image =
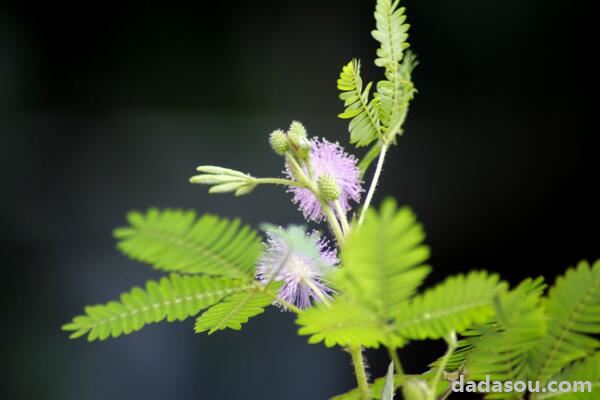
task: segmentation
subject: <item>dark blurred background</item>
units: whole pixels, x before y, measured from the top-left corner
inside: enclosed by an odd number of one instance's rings
[[[349,357],[338,349],[328,350],[296,336],[292,316],[273,310],[250,321],[242,332],[227,331],[209,337],[192,333],[193,321],[151,326],[134,335],[100,343],[69,341],[59,327],[89,303],[104,302],[158,274],[118,254],[111,236],[112,229],[123,224],[126,211],[152,206],[189,208],[229,216],[240,216],[250,224],[303,222],[285,192],[268,186],[244,198],[208,196],[206,189],[186,182],[198,164],[221,164],[266,177],[281,172],[281,160],[270,151],[266,135],[275,128],[286,128],[292,119],[303,121],[311,133],[347,144],[347,124],[335,117],[342,109],[335,82],[342,65],[354,56],[363,60],[365,79],[377,79],[382,71],[372,65],[376,44],[371,37],[373,1],[340,1],[295,1],[160,3],[143,5],[96,3],[18,2],[0,5],[0,176],[2,180],[1,237],[3,304],[1,397],[8,399],[147,399],[324,399],[354,386]],[[514,283],[529,275],[544,275],[549,281],[578,260],[600,258],[597,197],[598,163],[591,129],[584,127],[582,111],[588,76],[583,71],[585,53],[569,49],[582,43],[581,3],[532,0],[483,1],[406,0],[411,28],[411,42],[421,61],[414,77],[419,90],[406,125],[406,134],[392,150],[375,203],[388,194],[413,207],[427,229],[435,272],[427,281],[431,285],[449,274],[476,268],[495,270]],[[401,350],[407,372],[421,372],[445,346],[430,341]],[[388,361],[380,351],[369,351],[372,375],[382,375]]]

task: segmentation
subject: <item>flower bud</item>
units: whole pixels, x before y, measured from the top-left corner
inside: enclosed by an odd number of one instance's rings
[[[317,183],[319,192],[325,201],[333,201],[337,200],[340,196],[341,190],[335,179],[330,175],[324,174],[319,177]]]
[[[289,142],[297,155],[302,159],[306,159],[308,155],[311,148],[311,144],[307,137],[307,133],[305,127],[301,123],[297,121],[293,121],[290,126],[287,137],[288,137]]]
[[[280,155],[284,155],[289,149],[289,144],[288,139],[285,133],[281,130],[276,130],[271,133],[269,140],[271,147],[276,154]]]
[[[307,136],[307,132],[306,129],[303,124],[298,121],[292,121],[289,128],[288,132],[291,133],[296,134],[300,136],[305,137]]]
[[[234,192],[238,190],[245,185],[243,181],[234,181],[236,182],[232,182],[220,184],[213,186],[209,189],[209,193],[214,194],[218,194],[225,193]]]
[[[235,170],[221,167],[204,165],[197,167],[197,171],[201,172],[201,174],[193,176],[189,179],[190,183],[210,185],[209,193],[225,193],[234,192],[236,196],[240,196],[250,193],[257,184],[255,178],[248,174]]]
[[[430,398],[430,389],[425,381],[418,379],[407,379],[402,386],[402,390],[405,400],[426,400]]]
[[[239,187],[235,192],[235,196],[241,196],[246,195],[250,193],[255,189],[256,185],[254,184],[246,184],[246,185]]]

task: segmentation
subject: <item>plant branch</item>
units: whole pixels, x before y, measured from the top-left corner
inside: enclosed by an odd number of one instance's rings
[[[381,150],[379,154],[379,157],[375,172],[368,191],[358,222],[359,227],[363,223],[368,209],[372,200],[383,166],[385,158],[388,148],[388,144],[384,142],[381,147]]]
[[[286,160],[288,164],[290,170],[292,174],[301,184],[306,185],[311,184],[311,180],[307,177],[305,172],[297,161],[289,152],[286,156]]]
[[[319,300],[329,307],[331,305],[329,300],[327,298],[322,292],[314,283],[311,279],[303,279],[302,282],[309,287]]]
[[[404,379],[404,373],[402,365],[399,357],[397,353],[397,349],[394,347],[387,347],[388,353],[390,357],[394,364],[394,369],[396,370],[396,374],[401,376],[401,382],[398,383],[403,383]]]
[[[371,396],[368,382],[366,374],[364,362],[361,348],[357,346],[350,346],[349,349],[352,359],[359,390],[361,400],[371,400]]]
[[[326,217],[329,224],[335,236],[337,241],[340,245],[344,242],[345,236],[335,215],[333,211],[326,201],[320,200],[323,213]],[[314,194],[318,196],[318,192]]]
[[[288,180],[290,179],[274,178],[254,178],[252,183],[261,184],[268,184],[283,185],[287,186],[306,187],[305,184],[302,183],[298,181]]]
[[[456,349],[457,345],[456,333],[453,330],[446,339],[448,346],[447,350],[440,362],[437,370],[433,380],[431,384],[429,395],[429,400],[435,400],[437,391],[437,387],[447,364],[451,356]]]
[[[362,179],[366,173],[373,160],[379,155],[381,147],[381,141],[379,141],[373,145],[367,153],[361,160],[358,165],[361,177]]]
[[[346,214],[343,209],[339,200],[339,199],[334,202],[334,206],[337,214],[340,221],[342,230],[345,235],[347,235],[348,234],[350,229],[348,221]]]
[[[275,301],[287,309],[297,314],[299,314],[303,312],[303,310],[288,302],[280,298],[278,295],[269,293],[273,295]]]

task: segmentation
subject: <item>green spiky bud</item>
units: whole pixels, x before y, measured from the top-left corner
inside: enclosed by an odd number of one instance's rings
[[[334,201],[339,199],[341,192],[340,188],[335,179],[330,175],[325,174],[319,177],[317,183],[319,191],[322,197],[326,201]]]
[[[299,136],[306,137],[307,133],[306,129],[303,124],[298,121],[292,121],[289,128],[288,132],[291,134],[296,134]]]
[[[269,142],[274,152],[279,155],[284,155],[289,149],[289,144],[288,139],[286,135],[283,131],[278,129],[272,132],[269,139]]]
[[[307,137],[307,132],[305,128],[301,123],[297,121],[293,121],[290,126],[287,137],[295,153],[302,159],[306,159],[308,155],[311,148],[311,144]]]
[[[402,390],[405,400],[426,400],[430,398],[430,389],[425,381],[418,379],[407,379],[402,386]]]

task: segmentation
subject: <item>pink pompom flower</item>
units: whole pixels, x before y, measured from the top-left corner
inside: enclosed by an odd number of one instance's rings
[[[340,188],[340,193],[339,200],[343,211],[347,213],[351,208],[350,201],[359,202],[361,197],[362,187],[360,172],[357,166],[358,160],[352,155],[346,153],[340,145],[336,143],[332,143],[324,139],[313,138],[311,141],[311,147],[309,161],[312,168],[313,178],[316,182],[321,175],[328,175],[332,177]],[[291,187],[287,190],[293,194],[293,202],[298,205],[299,209],[308,221],[321,222],[324,217],[319,199],[309,189],[300,187]],[[285,174],[292,179],[295,178],[287,166]]]
[[[332,289],[327,286],[327,275],[335,270],[338,259],[335,250],[329,248],[327,240],[319,236],[318,232],[306,233],[304,227],[292,225],[285,229],[268,226],[264,253],[257,263],[257,279],[265,285],[271,281],[283,283],[279,291],[279,298],[302,309],[308,308],[313,300],[322,301],[331,298]]]

